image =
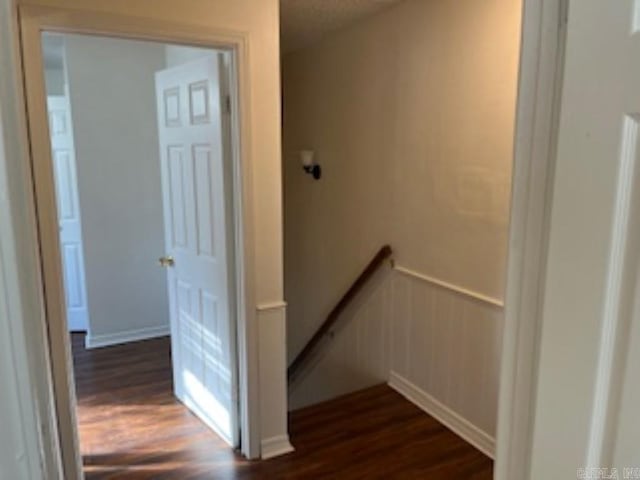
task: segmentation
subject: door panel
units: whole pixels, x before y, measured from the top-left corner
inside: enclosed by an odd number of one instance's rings
[[[637,152],[637,134],[640,109],[640,35],[635,27],[638,1],[577,0],[569,2],[565,65],[550,227],[549,249],[546,273],[533,445],[531,478],[614,478],[613,471],[597,470],[615,467],[621,479],[624,469],[640,465],[638,406],[640,392],[638,388],[640,311],[638,303],[640,236],[640,169]]]
[[[175,145],[168,146],[168,172],[170,180],[170,198],[169,207],[171,214],[171,220],[170,225],[172,237],[172,246],[175,248],[187,248],[187,222],[185,190],[188,190],[186,168],[183,147]]]
[[[194,145],[194,158],[196,186],[197,238],[197,243],[198,255],[202,258],[207,258],[211,259],[215,258],[214,219],[215,200],[213,194],[213,184],[210,148],[205,145]]]
[[[159,116],[158,122],[164,198],[166,255],[173,257],[175,264],[166,271],[171,299],[172,347],[175,395],[232,446],[237,446],[239,439],[237,415],[237,381],[235,347],[235,320],[230,295],[229,279],[231,275],[227,237],[231,217],[225,206],[225,198],[230,192],[224,180],[223,136],[221,112],[220,59],[213,56],[156,73],[156,92]]]
[[[75,203],[75,180],[72,174],[72,168],[70,164],[71,160],[71,153],[65,149],[59,148],[54,150],[53,154],[53,158],[55,169],[57,196],[58,215],[60,220],[69,221],[78,221],[77,209]]]
[[[65,244],[63,248],[64,274],[64,281],[66,286],[66,301],[68,308],[73,309],[82,308],[84,301],[84,292],[82,288],[81,257],[79,246],[76,244]]]
[[[68,330],[77,331],[86,331],[88,327],[88,310],[85,279],[84,261],[82,243],[81,222],[71,116],[70,107],[66,96],[49,96],[47,100],[48,105],[51,142],[60,233],[60,238],[63,273],[63,279],[65,288]]]

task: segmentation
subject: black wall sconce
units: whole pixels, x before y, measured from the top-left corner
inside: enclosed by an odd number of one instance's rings
[[[321,167],[315,162],[314,157],[314,152],[310,150],[304,150],[300,152],[300,157],[303,168],[305,172],[313,176],[314,180],[319,180],[321,177]]]

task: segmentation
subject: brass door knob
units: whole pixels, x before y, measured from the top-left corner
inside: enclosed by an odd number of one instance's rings
[[[175,263],[174,258],[171,256],[163,256],[158,259],[159,266],[167,268],[169,267],[173,267]]]

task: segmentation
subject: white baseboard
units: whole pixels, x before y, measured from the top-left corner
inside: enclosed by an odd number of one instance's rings
[[[495,439],[478,427],[473,424],[403,377],[395,372],[390,372],[389,386],[458,435],[489,457],[495,459]]]
[[[170,335],[170,326],[168,325],[149,327],[110,334],[96,335],[87,334],[85,341],[85,348],[91,349],[115,345]]]
[[[295,451],[289,440],[289,436],[285,434],[261,440],[261,458],[264,460],[289,453]]]

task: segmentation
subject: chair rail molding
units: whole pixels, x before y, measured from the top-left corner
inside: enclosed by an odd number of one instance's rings
[[[279,310],[286,309],[287,305],[286,301],[273,301],[269,302],[259,303],[256,307],[257,312],[264,312],[272,310]]]
[[[468,297],[481,302],[500,308],[504,308],[504,303],[502,300],[459,286],[453,284],[418,272],[409,268],[396,264],[393,269],[401,274],[423,281]]]

